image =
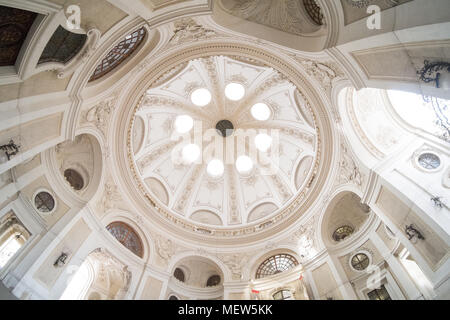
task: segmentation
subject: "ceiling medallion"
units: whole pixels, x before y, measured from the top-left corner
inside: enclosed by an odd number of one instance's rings
[[[155,87],[150,81],[133,112],[141,118],[148,120],[142,132],[149,131],[148,140],[137,158],[130,137],[141,135],[133,125],[135,119],[131,120],[128,132],[128,157],[132,174],[139,189],[160,214],[177,226],[194,233],[198,230],[208,230],[207,236],[225,238],[255,234],[272,227],[293,214],[307,200],[311,190],[312,178],[317,181],[321,144],[316,123],[316,116],[303,93],[285,77],[273,68],[244,62],[245,58],[237,60],[224,56],[207,56],[190,60],[185,68],[176,68],[180,71]],[[231,137],[239,130],[255,130],[255,136],[246,140],[244,151],[232,158],[233,163],[224,157],[205,157],[212,145],[205,137],[205,132],[212,129],[218,138]],[[279,139],[285,157],[291,157],[290,161],[278,164],[278,171],[266,177],[259,171],[264,167],[248,153],[250,147],[260,153],[271,153]],[[194,125],[184,136],[192,138],[191,143],[179,143],[170,139],[175,131],[179,134],[178,126],[166,132],[158,128],[168,114],[175,118],[185,115],[192,118]],[[253,209],[260,203],[267,201],[279,208],[253,222],[247,221]],[[298,164],[305,156],[313,156],[314,160],[311,165],[303,170],[305,180],[297,188],[292,180],[296,174]],[[195,90],[187,94],[178,88],[189,87],[187,82],[196,83],[197,88],[204,89],[202,94],[195,93],[204,98],[201,102],[194,95]],[[186,165],[174,166],[171,160],[171,152],[179,148]],[[243,90],[235,86],[234,93],[227,97],[226,88],[231,84],[239,84]],[[165,205],[159,195],[163,188],[169,196],[169,202]],[[240,174],[250,175],[254,182],[247,185],[245,178],[239,179]],[[218,179],[216,188],[210,190],[208,186],[211,182],[210,178]],[[232,81],[234,77],[245,78],[245,86]],[[279,132],[280,138],[274,138],[271,130],[285,128]],[[157,186],[146,183],[149,177],[159,182]],[[297,104],[296,95],[300,95],[304,101],[301,107]],[[299,141],[289,134],[297,136],[300,131],[304,138]],[[254,111],[252,107],[258,104],[264,112]],[[207,79],[204,73],[200,76],[199,71],[208,69]],[[197,131],[201,132],[200,141],[195,141]],[[312,123],[303,118],[306,111]],[[272,105],[277,105],[276,113],[271,112]],[[301,154],[295,154],[288,150],[301,150]],[[162,79],[159,72],[152,79]],[[267,94],[272,87],[276,87],[272,94]],[[301,148],[294,146],[297,142],[302,144]],[[171,65],[167,70],[172,70],[177,66]],[[202,215],[201,222],[194,219]],[[201,124],[200,130],[196,126],[196,122]],[[305,141],[311,145],[304,146]]]

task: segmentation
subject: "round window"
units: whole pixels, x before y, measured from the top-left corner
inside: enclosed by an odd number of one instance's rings
[[[418,162],[422,168],[423,167],[424,169],[431,170],[437,169],[440,165],[441,163],[440,158],[436,155],[432,153],[424,153],[419,156],[418,161]]]
[[[81,190],[84,186],[84,182],[82,176],[76,171],[72,169],[66,169],[64,172],[64,176],[74,190]]]
[[[34,199],[35,207],[36,207],[38,211],[45,213],[51,212],[54,209],[55,205],[55,201],[53,197],[50,193],[43,191],[37,194]]]
[[[369,265],[370,261],[369,262],[369,258],[366,254],[362,253],[358,253],[351,258],[351,263],[352,267],[356,270],[361,271],[365,270]]]

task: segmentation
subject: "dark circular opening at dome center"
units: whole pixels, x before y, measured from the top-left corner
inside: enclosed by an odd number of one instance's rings
[[[231,121],[227,120],[220,120],[216,125],[216,129],[221,136],[226,137],[230,136],[233,133],[234,127]]]

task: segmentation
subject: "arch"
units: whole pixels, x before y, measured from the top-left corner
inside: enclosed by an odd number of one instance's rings
[[[63,202],[73,206],[77,206],[82,207],[97,194],[100,188],[104,168],[103,163],[104,163],[101,140],[99,141],[97,136],[94,130],[80,130],[73,141],[65,141],[42,153],[41,157],[43,165],[46,169],[46,177],[55,190],[57,190],[57,195]],[[75,170],[82,178],[83,182],[83,186],[79,191],[72,187],[69,181],[67,181],[64,173],[68,169]]]
[[[65,300],[86,300],[119,300],[124,298],[130,286],[131,280],[131,273],[126,266],[106,250],[102,248],[98,248],[88,254],[72,278],[69,282],[60,299]]]
[[[203,259],[212,263],[217,266],[219,272],[223,277],[223,282],[232,281],[232,276],[231,272],[225,263],[217,257],[206,253],[201,253],[194,251],[186,251],[181,253],[180,253],[173,256],[170,261],[167,268],[170,272],[174,271],[177,266],[183,266],[183,260],[193,258]]]
[[[19,219],[14,213],[15,212],[11,212],[3,216],[0,220],[0,269],[2,269],[16,254],[20,249],[28,240],[31,236],[31,234],[22,223]]]
[[[221,280],[223,276],[223,273],[220,267],[215,262],[210,259],[204,257],[198,256],[188,256],[183,258],[176,264],[176,268],[173,272],[174,277],[179,281],[183,282],[185,286],[200,288],[206,288],[208,285],[208,281],[212,276],[216,276],[218,275]],[[182,271],[184,276],[186,270],[189,276],[182,281],[177,278],[177,270]],[[218,282],[221,284],[221,281]]]
[[[143,259],[144,253],[144,249],[142,241],[140,237],[136,231],[129,225],[121,221],[116,221],[107,225],[106,229],[125,247],[139,257]]]

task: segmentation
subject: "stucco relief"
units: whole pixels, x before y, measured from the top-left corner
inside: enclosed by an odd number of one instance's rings
[[[350,183],[354,184],[358,187],[361,188],[363,184],[364,180],[364,176],[361,172],[358,164],[352,157],[347,145],[345,143],[341,143],[341,154],[339,164],[339,170],[338,183],[341,184]]]
[[[298,229],[290,238],[290,242],[297,246],[298,246],[298,251],[301,258],[305,261],[315,256],[318,251],[317,244],[315,240],[315,229],[317,229],[317,216],[312,216],[309,220]]]
[[[233,0],[229,1],[222,1],[223,4],[231,14],[246,20],[267,26],[289,33],[297,35],[303,35],[307,33],[311,33],[317,31],[318,27],[309,21],[311,20],[306,17],[307,14],[302,1],[292,0],[280,0],[276,1],[266,0]]]
[[[118,207],[119,202],[123,201],[122,197],[117,186],[110,181],[106,183],[105,182],[103,195],[100,200],[99,203],[99,207],[101,211],[106,212],[111,209],[119,208]]]
[[[174,242],[173,244],[172,240],[163,238],[161,235],[157,235],[155,239],[156,247],[156,253],[157,251],[159,257],[166,263],[170,262],[169,261],[176,252],[176,248]]]
[[[243,269],[247,263],[248,263],[249,259],[248,255],[244,254],[226,254],[222,255],[218,255],[218,258],[224,262],[230,270],[232,274],[232,279],[235,280],[241,280],[242,278]]]
[[[81,120],[81,124],[87,123],[91,124],[98,128],[102,132],[104,136],[107,136],[108,125],[111,119],[112,114],[116,107],[116,96],[114,95],[110,98],[100,102],[96,105],[87,111],[83,112]]]
[[[208,29],[201,25],[197,23],[194,19],[190,18],[184,18],[175,22],[174,35],[171,37],[170,42],[176,44],[181,44],[187,42],[199,40],[203,40],[211,38],[216,35],[216,30]]]

